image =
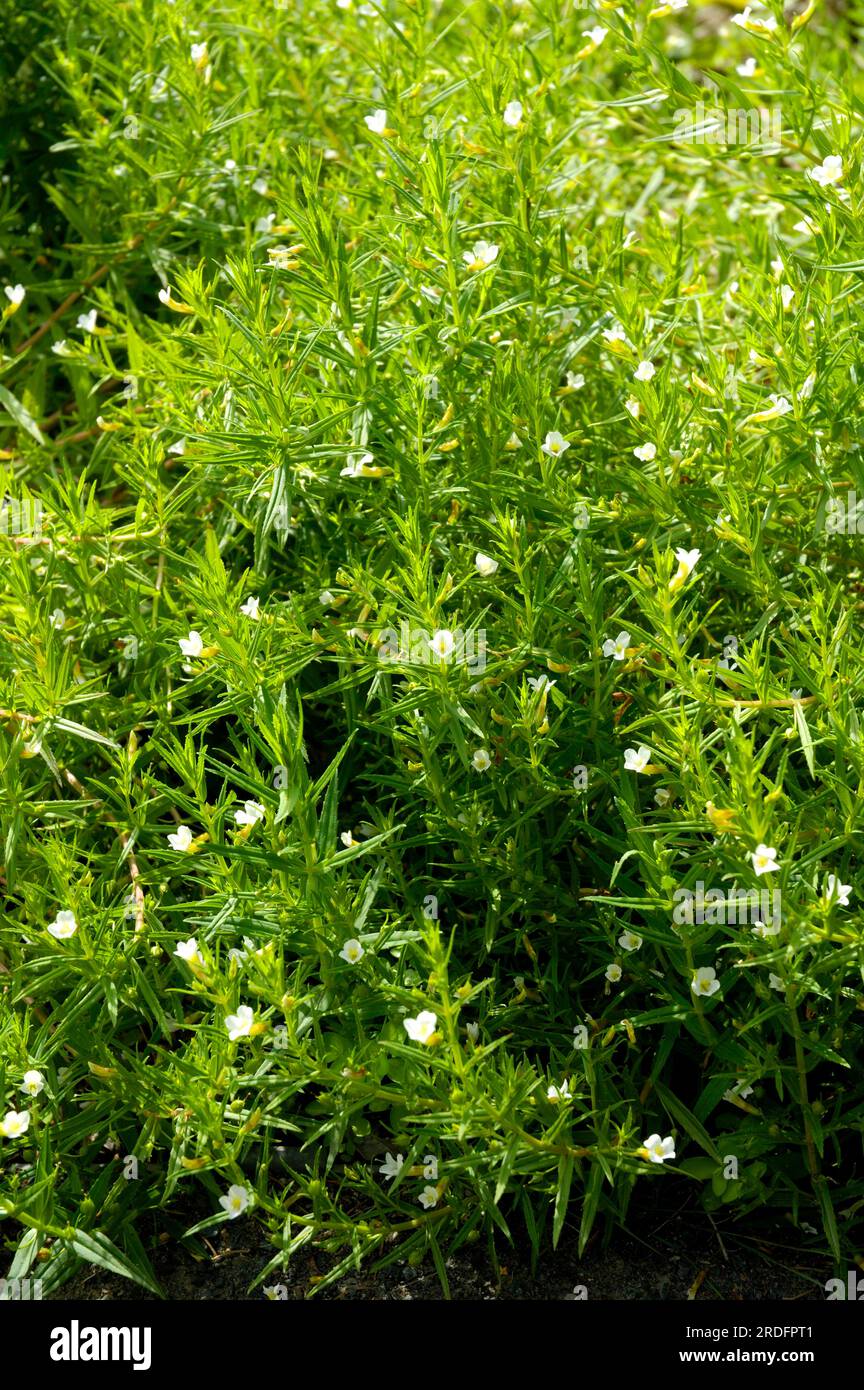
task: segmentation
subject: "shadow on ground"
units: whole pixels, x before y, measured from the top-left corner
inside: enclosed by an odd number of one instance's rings
[[[624,1231],[616,1232],[605,1248],[598,1236],[580,1259],[576,1234],[565,1233],[556,1252],[549,1251],[533,1275],[528,1248],[499,1249],[497,1272],[484,1244],[462,1249],[445,1263],[452,1300],[620,1300],[825,1301],[825,1282],[834,1272],[824,1253],[806,1248],[807,1237],[783,1222],[770,1227],[710,1219],[704,1212],[687,1206],[676,1213],[643,1213]],[[215,1228],[196,1256],[178,1240],[163,1238],[151,1260],[161,1286],[170,1300],[261,1300],[262,1286],[249,1290],[275,1252],[254,1220],[245,1218]],[[377,1271],[370,1264],[344,1275],[338,1283],[320,1290],[317,1285],[337,1260],[325,1254],[306,1250],[295,1256],[286,1271],[268,1276],[264,1284],[284,1286],[281,1297],[297,1301],[315,1295],[328,1300],[442,1300],[445,1296],[430,1256],[418,1267],[404,1260]],[[97,1268],[83,1269],[53,1298],[64,1299],[137,1301],[153,1297],[134,1285]]]

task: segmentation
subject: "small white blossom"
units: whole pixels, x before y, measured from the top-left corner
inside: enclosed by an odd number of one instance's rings
[[[358,939],[349,939],[345,943],[338,955],[349,964],[354,965],[360,961],[365,953],[362,945]]]
[[[626,929],[618,939],[617,943],[622,950],[629,952],[634,952],[639,950],[643,943],[643,939],[638,935]]]
[[[250,1034],[254,1021],[254,1011],[249,1005],[240,1005],[235,1014],[226,1015],[224,1021],[230,1040],[235,1041]]]
[[[74,913],[69,909],[58,911],[54,921],[47,928],[48,932],[57,940],[68,940],[76,931],[78,925]]]
[[[551,457],[557,457],[564,453],[570,446],[569,442],[557,431],[548,432],[541,447],[542,451]]]
[[[247,800],[242,808],[234,811],[234,819],[237,824],[243,826],[252,826],[264,819],[266,814],[265,809],[261,804],[253,800]]]
[[[190,964],[198,962],[200,958],[197,939],[191,936],[188,940],[178,943],[173,954]]]
[[[388,1151],[386,1154],[384,1162],[380,1165],[378,1171],[387,1178],[392,1181],[399,1176],[404,1166],[404,1157],[402,1153],[397,1153],[395,1157]]]
[[[491,757],[486,749],[476,749],[472,756],[472,763],[475,770],[482,773],[488,770],[491,765]]]
[[[656,444],[649,441],[640,446],[634,448],[633,453],[641,462],[650,462],[656,457],[657,449]]]
[[[621,631],[615,639],[608,639],[604,642],[602,650],[604,656],[612,658],[617,661],[625,661],[627,652],[631,640],[630,635],[627,631]]]
[[[647,382],[651,380],[656,373],[656,369],[651,361],[647,360],[643,360],[638,365],[634,373],[634,379],[643,382]]]
[[[7,1138],[17,1138],[25,1134],[29,1127],[30,1119],[30,1113],[27,1109],[20,1112],[9,1110],[0,1124],[0,1135]]]
[[[488,577],[492,575],[498,570],[499,562],[481,552],[479,552],[475,555],[475,566],[479,574],[484,577]]]
[[[364,120],[367,127],[373,134],[383,135],[387,127],[387,115],[386,110],[379,108],[369,115],[365,116]]]
[[[260,599],[256,596],[249,596],[240,608],[240,612],[254,621],[259,619],[260,613]]]
[[[749,856],[751,860],[755,874],[758,876],[778,870],[780,866],[777,862],[777,849],[759,843],[756,849]]]
[[[652,754],[650,748],[645,745],[640,745],[638,749],[629,748],[624,751],[624,769],[642,774],[650,763]]]
[[[500,247],[496,244],[491,244],[483,240],[475,242],[472,250],[463,253],[463,259],[471,272],[479,272],[491,266],[497,259]]]
[[[40,1071],[34,1069],[25,1071],[20,1089],[23,1093],[33,1098],[37,1097],[45,1088],[45,1079],[43,1075]]]
[[[834,903],[847,908],[850,904],[850,896],[853,890],[852,885],[844,885],[835,874],[829,873],[826,880],[824,899],[826,903]]]
[[[504,109],[502,117],[504,124],[511,128],[515,128],[519,126],[523,118],[523,106],[521,102],[517,100],[513,100],[508,103]]]
[[[196,658],[200,656],[204,648],[203,640],[200,634],[196,630],[191,630],[186,638],[179,639],[178,644],[183,655],[190,658]]]
[[[651,1163],[662,1164],[669,1159],[674,1160],[676,1156],[673,1136],[669,1136],[664,1139],[658,1134],[653,1134],[644,1141],[643,1147],[647,1152]]]
[[[436,1013],[429,1011],[422,1011],[414,1018],[403,1018],[403,1025],[409,1037],[413,1041],[428,1044],[435,1033],[437,1021]]]
[[[180,824],[176,831],[167,835],[170,847],[175,850],[181,852],[188,852],[193,842],[194,837],[191,830],[188,826]]]
[[[813,167],[809,170],[809,177],[821,187],[827,186],[839,182],[843,176],[843,162],[841,157],[836,155],[829,155],[820,164]]]
[[[554,1084],[550,1084],[547,1089],[547,1099],[553,1103],[570,1100],[572,1097],[568,1081],[564,1080],[560,1086]]]
[[[227,1194],[219,1198],[219,1203],[228,1215],[229,1219],[235,1219],[242,1215],[251,1205],[252,1198],[247,1187],[235,1184],[229,1187]]]
[[[696,995],[710,997],[720,989],[720,982],[716,978],[716,970],[712,967],[700,967],[694,971],[691,983],[691,990]]]

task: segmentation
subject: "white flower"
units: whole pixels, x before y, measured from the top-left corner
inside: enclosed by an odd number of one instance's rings
[[[70,910],[62,910],[57,913],[55,920],[47,928],[48,932],[57,940],[68,940],[76,931],[78,926],[74,913]]]
[[[716,978],[716,973],[714,967],[701,967],[695,970],[691,983],[691,991],[698,996],[713,996],[720,988],[720,983]]]
[[[638,951],[643,943],[643,939],[638,935],[626,929],[618,939],[617,943],[622,950],[629,952],[633,952]]]
[[[366,467],[374,461],[374,455],[368,452],[358,456],[354,454],[349,454],[346,467],[341,470],[340,476],[355,477],[360,477],[365,475]]]
[[[57,340],[52,346],[51,351],[59,356],[68,356],[69,352],[65,339],[61,340]]]
[[[688,551],[678,547],[675,552],[675,557],[678,562],[678,569],[669,584],[670,589],[680,587],[690,575],[701,557],[701,551],[697,549]]]
[[[419,1201],[423,1208],[427,1210],[436,1205],[439,1199],[439,1192],[435,1186],[427,1185],[420,1194]]]
[[[176,831],[167,835],[170,847],[175,850],[181,852],[186,852],[190,849],[194,838],[191,830],[188,826],[180,824]]]
[[[208,52],[207,41],[200,43],[193,43],[190,47],[190,56],[192,61],[196,67],[200,68],[206,64],[208,60]]]
[[[547,1089],[547,1098],[550,1102],[555,1103],[572,1099],[568,1080],[564,1080],[559,1087],[554,1084],[550,1084]]]
[[[66,620],[64,611],[56,607],[51,613],[49,618],[50,626],[56,630],[61,630],[65,625]]]
[[[482,748],[476,750],[472,756],[472,763],[475,770],[482,773],[488,770],[491,765],[491,758],[487,750]]]
[[[260,615],[259,611],[260,601],[257,596],[249,596],[239,610],[241,613],[253,620],[258,620]]]
[[[357,843],[354,839],[352,832],[349,830],[340,833],[340,842],[347,848],[351,848]]]
[[[158,298],[161,303],[167,306],[170,305],[172,298],[170,286],[167,286],[160,289],[158,293]]]
[[[254,1021],[254,1011],[249,1005],[239,1005],[236,1014],[225,1015],[225,1026],[228,1031],[229,1039],[235,1041],[250,1034]]]
[[[182,437],[167,448],[167,453],[172,456],[181,457],[185,455],[187,444],[186,438]]]
[[[386,110],[378,108],[372,114],[364,117],[365,123],[370,132],[382,136],[387,128],[387,115]]]
[[[512,431],[505,446],[506,450],[514,451],[521,447],[521,441],[515,432]]]
[[[770,393],[768,398],[771,403],[770,407],[749,417],[749,421],[763,421],[783,417],[794,409],[788,399],[776,393]]]
[[[219,1198],[219,1203],[232,1220],[240,1216],[248,1209],[252,1200],[249,1190],[244,1186],[235,1184],[229,1187],[227,1194]]]
[[[397,1153],[395,1157],[388,1151],[384,1161],[379,1167],[378,1171],[391,1181],[398,1177],[401,1172],[404,1165],[404,1157],[402,1153]]]
[[[542,451],[551,457],[557,457],[564,453],[570,446],[569,442],[564,439],[560,432],[556,431],[548,432],[541,447]]]
[[[188,636],[178,641],[181,652],[185,657],[195,658],[199,657],[203,651],[204,645],[201,634],[194,630],[190,630]]]
[[[670,791],[666,788],[660,787],[656,789],[654,796],[655,803],[660,807],[664,807],[670,801]]]
[[[30,1113],[27,1109],[20,1112],[11,1109],[0,1124],[0,1135],[7,1138],[16,1138],[22,1136],[28,1130],[30,1119]]]
[[[598,48],[608,34],[608,30],[600,26],[596,26],[588,31],[583,31],[583,37],[587,38],[591,44]]]
[[[479,1023],[472,1021],[465,1025],[467,1035],[475,1044],[479,1038]]]
[[[756,71],[757,66],[755,58],[749,57],[742,63],[736,66],[736,70],[737,74],[742,77],[747,78],[753,77]]]
[[[633,449],[633,453],[640,461],[647,462],[652,461],[656,456],[657,450],[656,445],[652,442],[648,442]]]
[[[76,327],[89,334],[93,333],[95,329],[98,315],[96,310],[92,310],[84,314],[79,315],[76,321]]]
[[[669,1159],[674,1160],[676,1155],[673,1137],[669,1136],[664,1139],[658,1134],[653,1134],[644,1141],[643,1148],[647,1151],[651,1163],[662,1164]]]
[[[454,634],[448,630],[437,630],[429,641],[430,650],[441,660],[448,662],[453,653],[454,647]]]
[[[583,388],[585,384],[585,379],[584,374],[566,371],[566,379],[567,387],[571,390],[579,390]]]
[[[411,1040],[427,1044],[435,1033],[437,1018],[436,1013],[429,1011],[421,1011],[416,1018],[403,1018],[403,1025]]]
[[[640,773],[644,771],[650,762],[652,754],[650,748],[645,745],[640,745],[638,750],[631,748],[625,749],[624,756],[624,769]]]
[[[779,992],[785,992],[785,985],[782,979],[776,974],[772,972],[769,972],[769,986],[770,988]]]
[[[183,942],[179,942],[174,951],[173,954],[190,964],[198,962],[200,958],[197,940],[195,937],[191,937]]]
[[[795,290],[789,284],[785,284],[780,287],[781,300],[784,310],[788,309],[791,305],[795,295]]]
[[[319,602],[322,606],[327,607],[331,606],[334,600],[334,596],[330,590],[323,590],[319,595]]]
[[[837,876],[832,873],[827,875],[825,890],[825,902],[830,903],[834,902],[848,908],[850,896],[853,890],[852,885],[844,885]]]
[[[780,866],[777,862],[777,850],[760,843],[750,855],[755,875],[760,876],[766,873],[778,870]]]
[[[527,683],[534,693],[545,694],[558,683],[542,672],[539,676],[527,678]]]
[[[777,25],[776,18],[770,14],[763,14],[753,15],[751,6],[747,5],[742,13],[732,17],[732,23],[751,32],[770,32],[776,29]]]
[[[780,923],[767,924],[762,922],[759,922],[751,928],[751,932],[759,938],[764,939],[779,935],[781,928]]]
[[[517,128],[523,119],[523,108],[522,103],[517,100],[511,100],[504,109],[502,118],[505,125],[511,128]]]
[[[481,239],[475,243],[472,251],[463,252],[463,259],[471,272],[479,272],[492,265],[498,257],[500,247],[496,244],[491,244]]]
[[[475,556],[475,566],[479,574],[484,577],[488,577],[492,575],[498,570],[499,562],[481,552],[477,552]]]
[[[26,293],[24,286],[19,283],[14,285],[5,285],[4,292],[11,305],[16,309],[23,303]]]
[[[353,938],[346,941],[342,949],[339,953],[340,957],[349,964],[354,965],[360,961],[365,953],[362,945],[359,940]]]
[[[808,172],[812,180],[822,187],[839,182],[843,175],[843,162],[841,156],[831,155],[825,158],[822,163],[811,168]]]
[[[610,638],[604,642],[602,650],[604,656],[612,658],[617,661],[622,661],[626,659],[627,650],[631,640],[629,632],[621,631],[615,639]]]
[[[251,826],[264,819],[266,813],[264,807],[258,802],[251,800],[247,800],[244,804],[243,808],[239,809],[234,812],[234,820],[238,825]]]
[[[23,1079],[20,1090],[30,1097],[37,1097],[45,1087],[45,1080],[43,1075],[40,1071],[33,1069],[24,1073]]]
[[[614,983],[619,982],[622,976],[622,968],[616,963],[612,963],[607,968],[605,972],[605,977],[609,982]]]
[[[651,361],[647,360],[643,360],[638,365],[634,373],[634,379],[645,382],[650,381],[656,373],[656,369]]]
[[[641,403],[631,395],[624,403],[626,409],[633,419],[638,419],[641,412]]]
[[[602,336],[606,342],[612,344],[617,343],[621,343],[629,346],[629,342],[620,324],[616,324],[609,328],[602,330]]]

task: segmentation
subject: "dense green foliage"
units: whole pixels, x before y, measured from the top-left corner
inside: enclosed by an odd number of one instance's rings
[[[8,1266],[56,1286],[85,1258],[153,1284],[145,1247],[164,1220],[204,1229],[252,1204],[274,1239],[264,1285],[309,1241],[350,1260],[432,1254],[446,1286],[445,1255],[464,1241],[526,1229],[540,1251],[574,1221],[586,1242],[599,1217],[623,1218],[635,1190],[685,1175],[709,1209],[773,1210],[840,1262],[860,1240],[864,1100],[859,860],[862,538],[836,519],[864,490],[861,450],[862,86],[855,17],[773,9],[734,25],[731,11],[606,4],[192,0],[3,0],[0,405],[3,594],[0,648],[3,916],[0,932],[0,1174]],[[734,892],[767,889],[783,904],[776,921],[727,911]]]

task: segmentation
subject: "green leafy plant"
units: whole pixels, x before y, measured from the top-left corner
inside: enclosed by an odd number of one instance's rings
[[[854,494],[861,494],[861,67],[856,10],[840,26],[821,9],[734,13],[719,27],[678,6],[475,3],[265,4],[57,0],[50,15],[4,4],[0,450],[3,578],[0,707],[4,911],[0,931],[1,1207],[12,1272],[58,1288],[83,1259],[159,1290],[149,1259],[158,1220],[187,1238],[249,1210],[267,1227],[275,1250],[262,1285],[309,1243],[334,1254],[324,1286],[361,1259],[432,1258],[447,1290],[446,1256],[467,1242],[527,1232],[536,1257],[575,1222],[583,1250],[598,1222],[623,1221],[635,1192],[677,1174],[713,1209],[781,1214],[842,1262],[860,1239],[862,939],[857,896],[863,664],[856,633],[862,578]]]

